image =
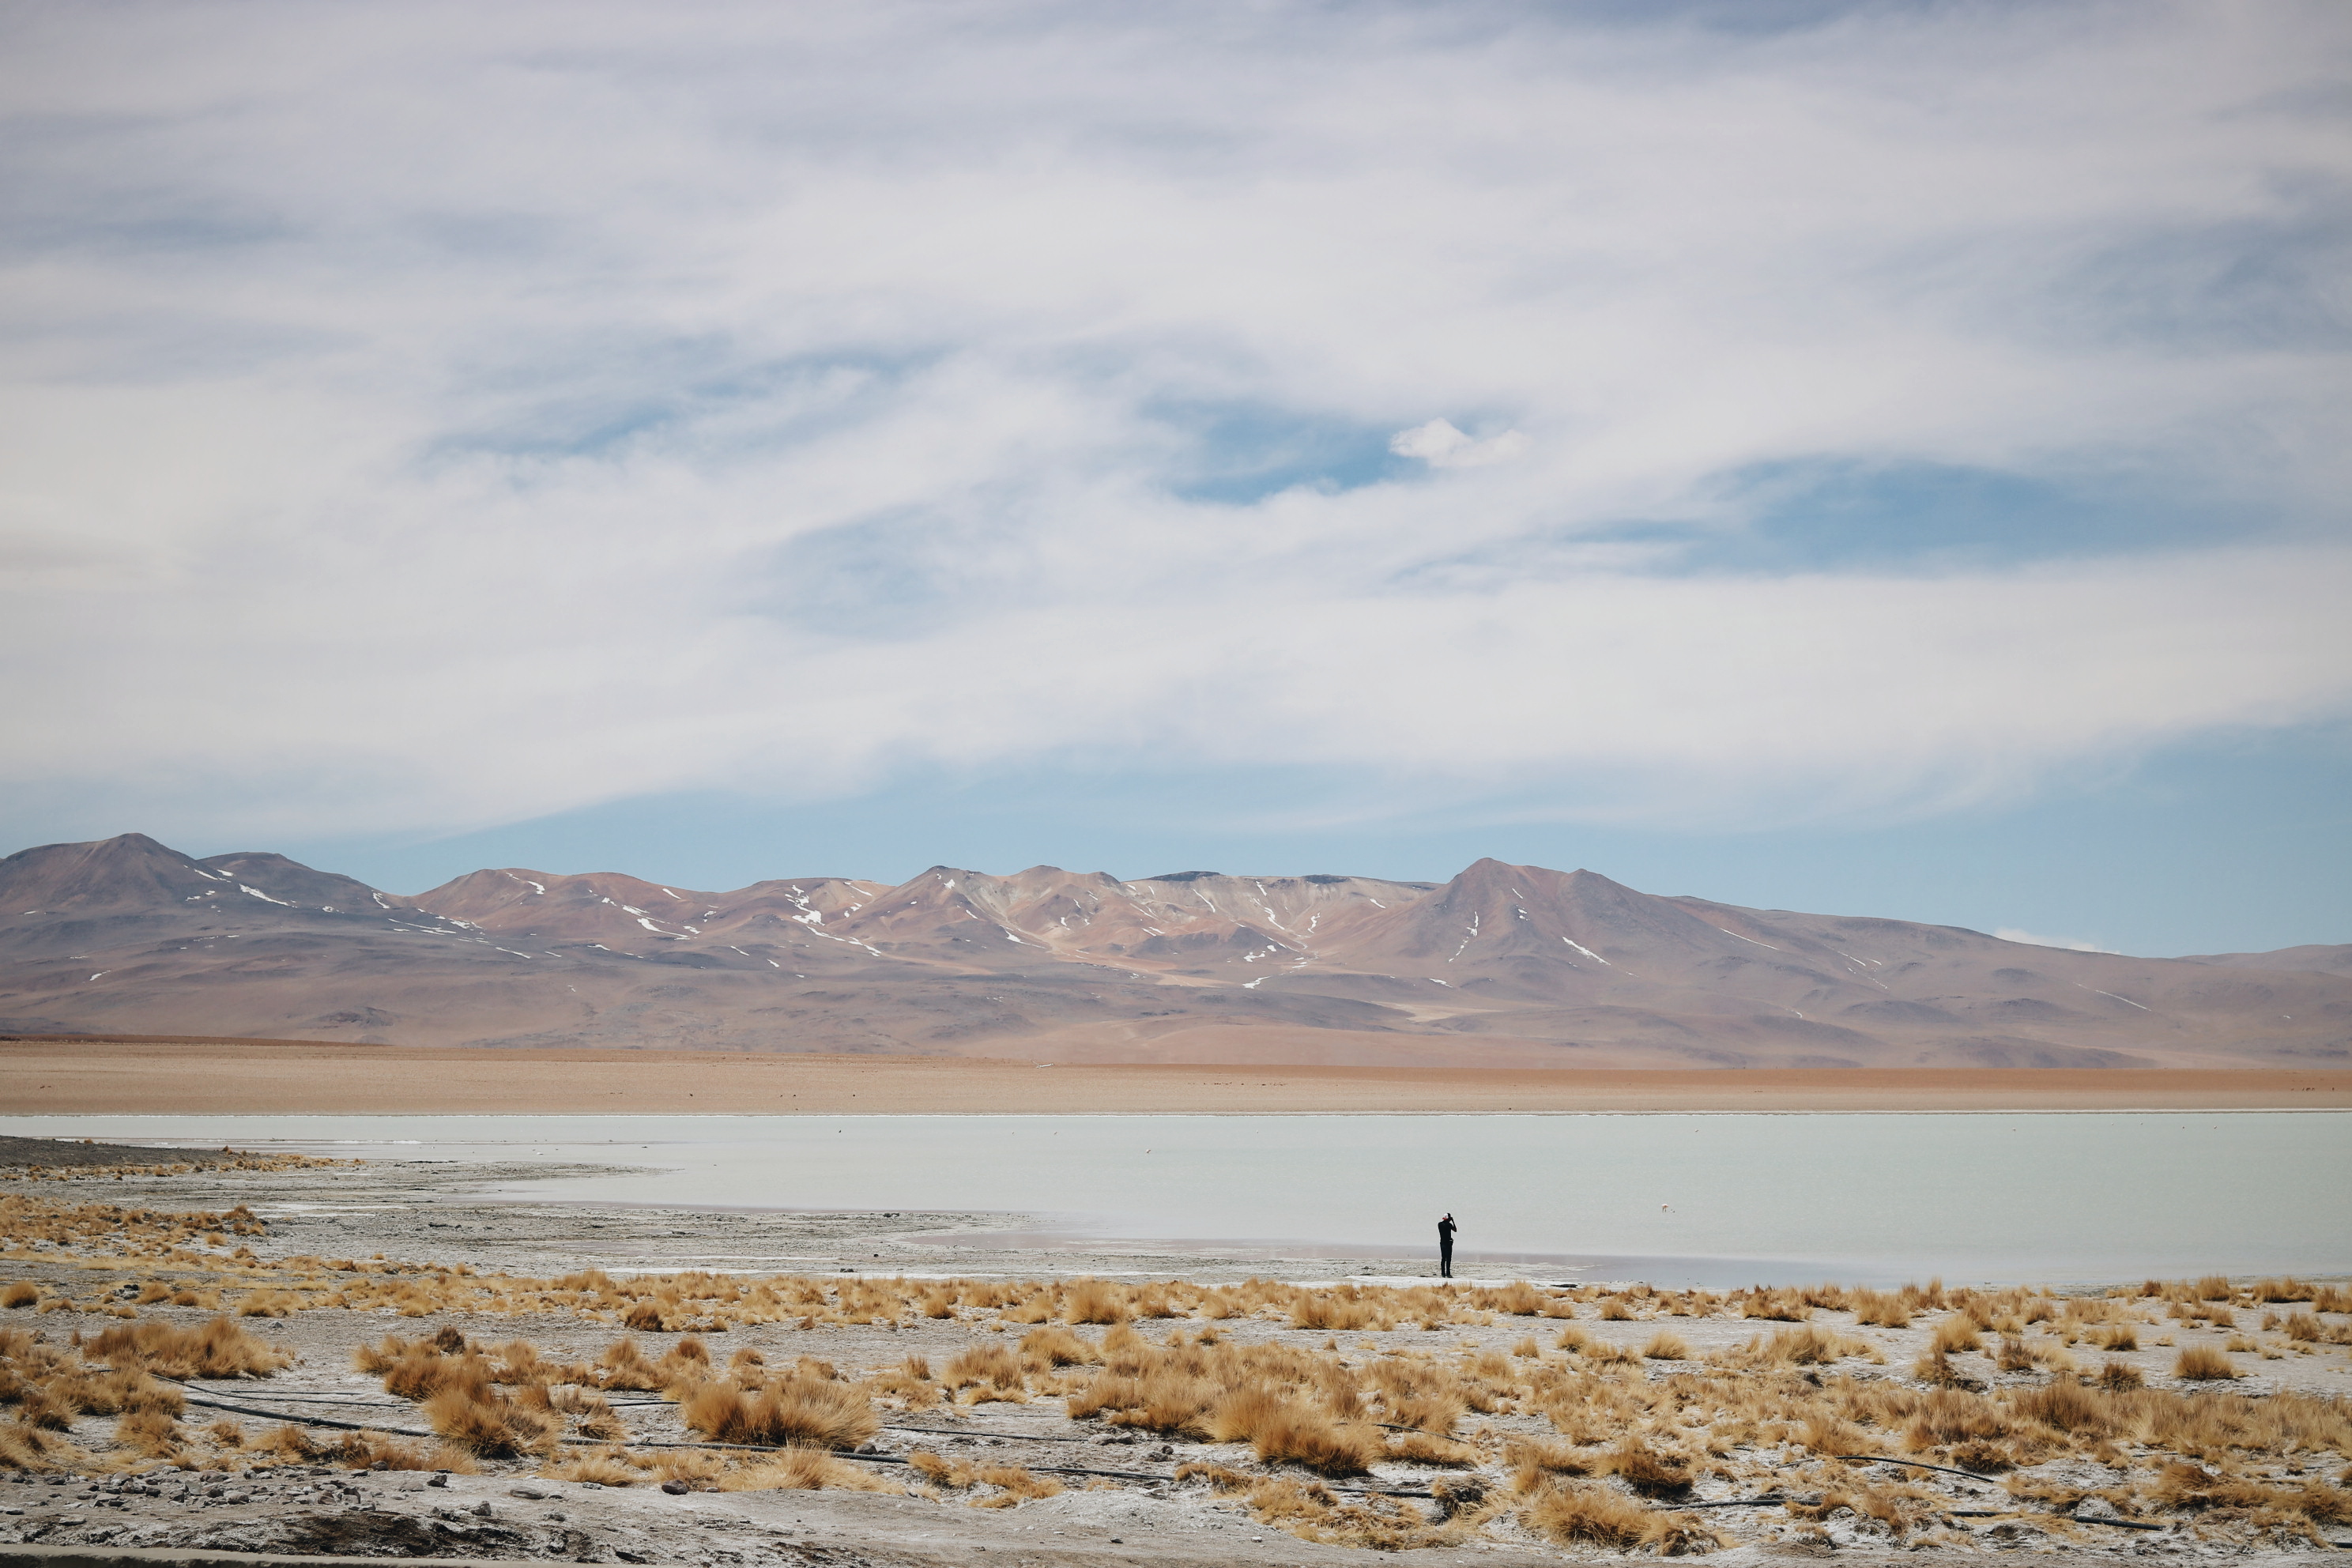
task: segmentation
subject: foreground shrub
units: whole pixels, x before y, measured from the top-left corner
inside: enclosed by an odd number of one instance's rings
[[[2181,1351],[2175,1363],[2174,1376],[2186,1381],[2221,1381],[2236,1379],[2242,1374],[2222,1352],[2207,1345],[2192,1345]]]
[[[714,1442],[751,1445],[801,1445],[827,1449],[853,1449],[877,1436],[881,1425],[869,1398],[848,1384],[795,1373],[751,1394],[725,1383],[706,1384],[683,1400],[680,1412],[687,1426]]]

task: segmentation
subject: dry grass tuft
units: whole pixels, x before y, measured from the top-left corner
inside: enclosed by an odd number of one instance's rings
[[[128,1412],[117,1423],[115,1436],[117,1442],[130,1447],[148,1457],[159,1459],[177,1458],[186,1440],[174,1416],[162,1410],[148,1409]]]
[[[0,1308],[16,1309],[33,1306],[40,1300],[39,1287],[29,1281],[17,1279],[0,1290]]]
[[[832,1449],[852,1449],[877,1436],[881,1424],[869,1398],[846,1384],[796,1373],[752,1393],[724,1384],[706,1384],[681,1401],[681,1415],[687,1426],[714,1442],[758,1445],[794,1445]]]
[[[949,1460],[929,1450],[919,1450],[909,1456],[909,1466],[934,1485],[961,1491],[983,1485],[998,1489],[996,1495],[976,1500],[975,1507],[1011,1507],[1021,1501],[1056,1495],[1064,1489],[1054,1479],[1037,1477],[1024,1467],[1009,1465],[977,1465],[964,1459]]]
[[[468,1452],[487,1458],[509,1458],[551,1448],[561,1430],[561,1421],[551,1413],[531,1408],[498,1394],[486,1381],[450,1382],[422,1403],[422,1413],[434,1432]]]
[[[37,1426],[21,1421],[0,1426],[0,1469],[28,1471],[51,1470],[74,1466],[88,1459],[86,1455],[68,1440],[51,1436]]]
[[[2016,1457],[2006,1447],[1997,1443],[1979,1441],[1957,1445],[1946,1456],[1958,1467],[1979,1474],[1992,1475],[2014,1469],[2018,1463]]]
[[[1915,1451],[2001,1438],[2010,1433],[2010,1422],[1997,1406],[1973,1393],[1955,1388],[1938,1388],[1919,1398],[1905,1434],[1905,1445]]]
[[[1787,1289],[1769,1290],[1758,1289],[1748,1292],[1740,1300],[1738,1315],[1743,1318],[1781,1321],[1801,1321],[1809,1320],[1814,1308],[1803,1292]]]
[[[1514,1474],[1514,1491],[1523,1496],[1535,1491],[1555,1476],[1584,1477],[1591,1475],[1602,1461],[1571,1445],[1538,1439],[1509,1439],[1504,1447],[1504,1463]]]
[[[1666,1361],[1684,1361],[1689,1358],[1689,1349],[1685,1341],[1670,1331],[1661,1330],[1649,1341],[1641,1352],[1644,1359]]]
[[[1025,1371],[1017,1353],[999,1342],[969,1347],[950,1361],[940,1375],[945,1386],[954,1390],[978,1389],[984,1397],[1024,1398],[1026,1385]]]
[[[2097,1380],[2100,1386],[2110,1392],[2120,1392],[2143,1387],[2145,1380],[2141,1371],[2132,1363],[2110,1359],[2102,1365]]]
[[[432,1447],[373,1432],[347,1433],[321,1450],[321,1457],[351,1468],[414,1471],[446,1469],[470,1474],[475,1468],[465,1452],[445,1444]]]
[[[1418,1431],[1390,1436],[1383,1457],[1390,1461],[1450,1468],[1474,1468],[1481,1462],[1479,1451],[1467,1444]]]
[[[1956,1312],[1937,1325],[1931,1342],[1932,1349],[1946,1354],[1975,1351],[1980,1348],[1980,1327],[1973,1319]]]
[[[2113,1431],[2116,1426],[2115,1410],[2108,1397],[2072,1379],[2060,1377],[2039,1388],[2020,1390],[2011,1396],[2009,1407],[2020,1418],[2038,1422],[2061,1433],[2085,1433],[2104,1436]]]
[[[2290,1521],[2305,1525],[2338,1525],[2352,1521],[2352,1493],[2310,1481],[2289,1487],[2214,1474],[2195,1464],[2177,1462],[2165,1466],[2156,1489],[2157,1500],[2169,1509],[2197,1512],[2208,1519],[2245,1519],[2258,1524]]]
[[[1041,1368],[1055,1368],[1097,1363],[1102,1359],[1100,1352],[1084,1339],[1064,1328],[1048,1326],[1033,1330],[1023,1337],[1019,1345],[1019,1353],[1024,1363]]]
[[[1675,1457],[1659,1454],[1636,1436],[1626,1436],[1606,1458],[1605,1468],[1636,1491],[1646,1496],[1677,1496],[1688,1491],[1694,1478],[1686,1463]]]
[[[1289,1321],[1294,1328],[1323,1331],[1348,1331],[1369,1327],[1384,1326],[1378,1308],[1362,1299],[1356,1287],[1349,1285],[1334,1291],[1303,1289],[1297,1291],[1289,1306]]]
[[[2234,1380],[2242,1375],[2236,1367],[2231,1363],[2224,1353],[2207,1345],[2193,1345],[2180,1351],[2174,1367],[2174,1376],[2184,1381],[2215,1381]]]
[[[1292,1462],[1329,1476],[1364,1474],[1383,1451],[1377,1430],[1359,1425],[1336,1423],[1326,1410],[1289,1399],[1265,1385],[1237,1387],[1219,1399],[1209,1413],[1207,1430],[1212,1441],[1248,1441],[1265,1463]]]
[[[1063,1313],[1065,1321],[1074,1324],[1116,1324],[1127,1322],[1132,1316],[1124,1290],[1115,1284],[1095,1278],[1082,1278],[1070,1282]]]
[[[1474,1298],[1476,1305],[1482,1309],[1518,1316],[1533,1316],[1542,1314],[1552,1302],[1552,1298],[1536,1289],[1526,1280],[1514,1281],[1499,1289],[1476,1292]]]
[[[1806,1366],[1828,1364],[1846,1357],[1875,1358],[1875,1347],[1858,1338],[1826,1331],[1810,1322],[1802,1326],[1776,1331],[1769,1340],[1753,1339],[1737,1354],[1750,1364]]]
[[[795,1447],[783,1449],[772,1458],[730,1470],[719,1478],[716,1485],[720,1491],[828,1489],[898,1493],[903,1489],[866,1470],[839,1459],[822,1448]]]
[[[1597,1546],[1619,1551],[1649,1548],[1664,1556],[1706,1552],[1721,1542],[1689,1515],[1664,1515],[1643,1508],[1603,1486],[1569,1481],[1548,1486],[1519,1510],[1522,1521],[1530,1531],[1563,1544]]]
[[[107,1329],[84,1343],[84,1355],[124,1366],[135,1363],[164,1375],[178,1378],[266,1377],[292,1363],[293,1352],[256,1337],[227,1318],[216,1318],[198,1328],[184,1329],[154,1321]]]
[[[589,1481],[610,1487],[626,1487],[646,1480],[650,1461],[635,1459],[616,1447],[573,1455],[543,1467],[539,1473],[544,1479],[566,1481]]]
[[[1900,1293],[1858,1290],[1852,1294],[1852,1305],[1857,1325],[1901,1329],[1910,1326],[1913,1315],[1912,1304]]]

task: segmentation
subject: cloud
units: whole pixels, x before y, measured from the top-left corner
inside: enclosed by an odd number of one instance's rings
[[[68,7],[18,27],[1,69],[0,179],[16,197],[0,251],[0,613],[11,629],[0,781],[57,816],[313,832],[457,828],[689,786],[840,795],[919,769],[1307,765],[1367,779],[1352,810],[1505,812],[1615,821],[1750,823],[1951,810],[2197,737],[2333,721],[2352,709],[2343,339],[2333,286],[2352,225],[2337,160],[2352,21],[2327,5],[1834,9],[1762,35],[1712,30],[1706,15],[1235,6],[1178,22],[1080,6],[703,7],[685,23],[621,5],[249,7],[194,3],[125,31]],[[1980,526],[1963,561],[1906,501],[1805,533],[1818,495],[1756,474],[1989,475],[1982,494],[2090,496],[2104,522]],[[1800,553],[1739,547],[1777,531],[1817,542]]]
[[[2119,950],[2080,939],[2042,936],[2014,928],[2002,927],[1992,933],[2000,941],[2078,952],[2114,953]]]
[[[1437,468],[1483,467],[1514,458],[1527,450],[1528,438],[1515,429],[1484,441],[1475,440],[1442,417],[1392,436],[1388,449],[1396,455],[1419,458]]]

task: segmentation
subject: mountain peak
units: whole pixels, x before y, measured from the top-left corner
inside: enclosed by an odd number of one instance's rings
[[[179,903],[215,890],[232,880],[226,874],[208,871],[189,857],[142,833],[126,833],[104,840],[41,846],[18,852],[0,861],[0,910],[8,913],[68,910],[77,911]]]

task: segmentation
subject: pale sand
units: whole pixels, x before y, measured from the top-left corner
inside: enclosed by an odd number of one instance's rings
[[[1055,1066],[974,1058],[597,1050],[495,1050],[271,1041],[52,1039],[0,1040],[0,1114],[745,1112],[879,1113],[1303,1113],[2185,1110],[2352,1109],[2352,1070],[1964,1070],[1933,1069],[1543,1070],[1517,1068],[1156,1064]]]

